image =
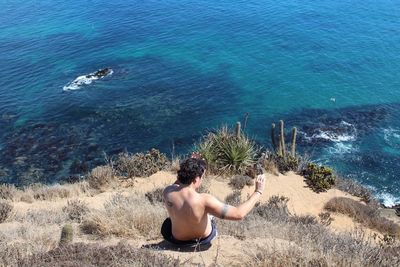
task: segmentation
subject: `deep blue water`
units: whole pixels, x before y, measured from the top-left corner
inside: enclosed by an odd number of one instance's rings
[[[248,115],[246,131],[266,148],[270,146],[268,135],[270,124],[284,118],[289,130],[295,125],[300,129],[299,149],[314,160],[332,166],[343,176],[357,180],[370,187],[388,204],[400,203],[400,47],[400,2],[387,0],[299,1],[220,1],[202,0],[116,1],[2,0],[0,6],[0,181],[21,184],[58,181],[85,172],[104,161],[103,152],[114,154],[124,150],[135,152],[157,147],[167,154],[188,152],[206,129],[212,129],[224,123],[232,124]],[[81,76],[106,67],[113,68],[113,74],[71,91],[62,88]]]

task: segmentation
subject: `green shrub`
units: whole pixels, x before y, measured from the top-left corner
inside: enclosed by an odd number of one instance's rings
[[[214,173],[219,174],[244,174],[248,168],[254,165],[257,150],[254,142],[249,139],[243,134],[237,135],[225,126],[219,129],[215,132],[208,133],[197,145],[197,149],[201,154],[203,158],[207,161],[209,170]]]
[[[1,201],[0,202],[0,223],[3,223],[9,216],[13,208],[13,206],[7,202]]]
[[[281,156],[277,154],[273,154],[272,157],[272,158],[275,163],[275,165],[280,173],[286,173],[290,171],[297,171],[299,167],[299,158],[288,155],[285,157]]]
[[[327,167],[323,166],[319,166],[313,163],[308,163],[306,167],[302,172],[302,174],[305,178],[306,179],[306,183],[310,186],[311,189],[318,193],[323,192],[329,189],[335,184],[335,180],[336,178],[333,172],[333,170]]]
[[[119,155],[116,164],[116,168],[119,173],[129,178],[134,177],[147,177],[157,172],[166,168],[170,164],[166,156],[157,149],[152,149],[146,153],[139,153],[131,154],[126,152]]]

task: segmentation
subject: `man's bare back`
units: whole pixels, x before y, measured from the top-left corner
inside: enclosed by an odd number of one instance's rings
[[[182,163],[178,172],[178,180],[172,185],[166,187],[163,193],[164,202],[170,218],[171,226],[171,236],[167,233],[162,233],[167,240],[179,240],[183,241],[190,240],[197,240],[206,238],[216,234],[215,225],[212,224],[210,215],[223,219],[236,220],[242,220],[251,210],[259,199],[264,189],[264,175],[259,175],[256,180],[255,190],[248,200],[236,207],[228,205],[220,201],[212,195],[203,193],[201,194],[195,191],[200,187],[205,175],[205,162],[197,158],[191,158],[186,160]]]
[[[175,238],[179,240],[189,240],[207,237],[211,232],[211,222],[205,208],[204,194],[199,194],[192,187],[181,185],[176,183],[167,187],[164,191],[164,199],[172,224],[172,233]]]

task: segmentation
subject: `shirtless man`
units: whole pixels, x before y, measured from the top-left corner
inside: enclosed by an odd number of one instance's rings
[[[202,244],[207,245],[217,234],[215,223],[210,219],[214,216],[222,219],[235,220],[241,220],[250,212],[260,198],[264,190],[265,184],[265,174],[259,175],[256,177],[255,190],[248,200],[236,207],[223,203],[213,196],[205,193],[199,194],[196,191],[200,186],[205,175],[206,169],[206,164],[204,160],[196,157],[192,157],[181,163],[176,182],[165,188],[163,193],[164,203],[168,212],[169,216],[162,225],[161,232],[165,239],[178,245],[191,245]]]

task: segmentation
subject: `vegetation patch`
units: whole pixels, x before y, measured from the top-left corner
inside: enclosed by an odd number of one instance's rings
[[[335,187],[342,191],[346,192],[352,195],[360,198],[366,203],[373,204],[377,206],[379,205],[378,202],[373,196],[370,190],[360,184],[354,180],[337,177],[335,183]]]
[[[275,164],[275,165],[279,172],[284,174],[290,171],[292,171],[297,172],[299,167],[300,161],[299,157],[294,157],[290,155],[288,155],[285,157],[282,156],[277,154],[271,154],[270,156]]]
[[[304,169],[303,169],[301,174],[304,176],[306,182],[310,187],[313,191],[317,192],[317,193],[326,191],[332,187],[335,183],[336,176],[334,174],[332,169],[324,166],[319,166],[316,164],[312,163],[308,163]]]
[[[7,220],[10,214],[13,209],[13,206],[9,203],[5,201],[0,201],[0,223],[2,223],[6,220]]]
[[[121,242],[114,246],[102,246],[98,244],[83,243],[67,244],[44,253],[41,253],[26,257],[21,259],[16,253],[11,256],[15,257],[12,266],[28,266],[40,266],[44,267],[59,266],[69,266],[73,267],[84,266],[136,266],[140,267],[167,266],[179,266],[183,264],[178,259],[174,259],[156,252],[151,251],[147,249],[141,249],[135,248],[127,244]]]
[[[18,191],[18,189],[13,185],[5,184],[1,184],[0,187],[0,199],[9,200],[14,200],[14,198],[16,195]]]
[[[256,154],[258,150],[256,147],[255,143],[242,133],[236,133],[229,129],[228,127],[224,126],[213,132],[208,133],[197,145],[197,149],[205,160],[207,162],[209,171],[216,174],[244,174],[248,168],[254,165]]]
[[[160,187],[159,188],[155,188],[155,189],[151,191],[146,193],[145,196],[149,201],[152,204],[163,203],[163,192],[164,188]]]
[[[372,229],[375,229],[382,233],[400,237],[400,226],[385,218],[380,216],[378,210],[374,207],[360,203],[357,201],[347,198],[342,197],[338,197],[330,200],[324,207],[328,211],[340,213],[347,215],[363,225]]]
[[[230,183],[229,183],[232,188],[236,190],[240,190],[244,188],[245,185],[249,186],[254,185],[254,179],[249,176],[245,175],[235,175],[230,179]]]
[[[225,201],[228,205],[237,206],[241,203],[241,192],[239,190],[235,190],[225,198]]]
[[[110,166],[98,166],[92,170],[87,180],[88,180],[89,186],[95,189],[102,191],[104,191],[108,189],[116,186],[118,180],[116,176],[115,177],[115,172],[113,168]]]
[[[170,165],[170,163],[166,156],[157,149],[152,149],[146,153],[139,153],[131,154],[126,152],[119,154],[118,158],[116,161],[116,169],[120,174],[129,178],[136,177],[147,177],[152,175],[165,168]]]
[[[67,214],[68,218],[73,221],[80,222],[81,222],[88,213],[89,209],[86,203],[80,200],[76,199],[77,200],[72,200],[68,201],[66,206],[64,207],[63,207],[62,211]]]
[[[161,205],[151,205],[149,202],[143,201],[144,196],[132,195],[125,196],[119,193],[117,193],[111,197],[111,199],[104,204],[104,210],[101,210],[90,213],[84,221],[81,226],[82,231],[87,234],[92,234],[101,237],[111,236],[112,235],[120,237],[137,237],[144,236],[150,238],[158,237],[160,235],[159,230],[162,223],[166,216],[166,211]]]

